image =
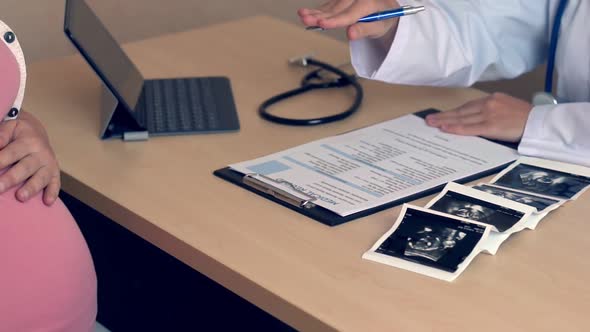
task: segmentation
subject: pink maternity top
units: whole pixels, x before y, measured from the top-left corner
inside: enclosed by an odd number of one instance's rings
[[[58,201],[51,207],[44,206],[41,193],[26,203],[19,203],[15,197],[16,187],[0,195],[0,332],[93,332],[97,309],[96,298],[96,277],[91,257],[86,244],[74,220],[62,202]],[[0,125],[11,109],[20,108],[24,91],[24,61],[15,37],[4,23],[0,21],[0,95]],[[6,170],[0,170],[1,175]]]
[[[50,207],[45,205],[40,194],[25,203],[18,202],[15,198],[15,188],[0,195],[0,331],[47,332],[93,332],[97,309],[96,296],[96,278],[92,260],[85,242],[73,218],[60,200]]]

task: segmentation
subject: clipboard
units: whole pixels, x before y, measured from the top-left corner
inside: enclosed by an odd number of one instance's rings
[[[398,199],[376,207],[368,209],[346,216],[342,216],[325,208],[314,204],[312,199],[301,191],[299,195],[294,195],[280,188],[283,186],[289,186],[294,189],[287,181],[278,182],[273,180],[278,185],[271,185],[259,179],[264,175],[254,174],[245,174],[232,170],[229,166],[213,171],[214,175],[227,181],[292,210],[304,215],[328,226],[336,226],[409,202],[438,192],[442,190],[446,184],[440,185],[421,192]],[[510,164],[509,163],[463,178],[453,181],[459,183],[467,183],[498,172]],[[413,114],[424,118],[430,114],[441,111],[434,109],[427,109]],[[492,141],[516,150],[518,143],[512,143]]]

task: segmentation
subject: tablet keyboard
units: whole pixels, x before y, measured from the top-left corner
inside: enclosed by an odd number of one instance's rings
[[[150,134],[167,133],[186,133],[208,131],[231,130],[233,126],[238,125],[231,90],[228,97],[226,91],[229,87],[219,86],[228,80],[217,77],[208,78],[174,79],[151,80],[146,81],[144,87],[143,100],[145,112],[142,116]],[[235,121],[225,118],[220,120],[220,115],[231,118],[232,112]],[[227,103],[227,98],[231,98],[231,105]]]

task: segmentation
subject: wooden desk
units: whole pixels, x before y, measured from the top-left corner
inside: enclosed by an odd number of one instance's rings
[[[77,55],[30,65],[30,82],[25,106],[46,124],[62,166],[66,191],[219,283],[296,328],[308,330],[445,331],[484,331],[583,330],[589,321],[587,310],[590,303],[590,260],[584,255],[590,252],[589,230],[590,194],[568,204],[545,219],[536,231],[524,231],[507,241],[496,256],[480,255],[455,283],[446,283],[413,273],[363,260],[360,256],[394,223],[399,207],[334,228],[330,228],[217,178],[212,175],[213,170],[233,162],[245,160],[429,107],[449,108],[482,94],[476,90],[400,87],[365,81],[366,100],[361,112],[346,121],[320,127],[300,128],[280,126],[260,120],[256,112],[258,104],[267,97],[297,85],[304,71],[286,66],[286,58],[316,50],[319,58],[336,64],[348,60],[347,45],[264,16],[248,19],[129,44],[127,50],[146,77],[228,75],[232,81],[242,126],[241,131],[229,134],[156,138],[140,143],[125,143],[119,140],[102,141],[98,139],[100,84],[88,66]],[[291,101],[282,106],[292,111],[307,113],[329,108],[339,109],[350,101],[350,97],[340,91],[319,97]]]

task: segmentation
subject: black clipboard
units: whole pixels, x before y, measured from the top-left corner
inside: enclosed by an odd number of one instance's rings
[[[441,191],[444,188],[445,184],[430,189],[419,193],[404,197],[370,209],[365,210],[346,216],[341,216],[329,210],[311,203],[304,198],[291,195],[277,187],[270,187],[265,183],[263,183],[248,175],[235,171],[228,167],[216,170],[213,174],[218,177],[257,194],[292,210],[302,214],[322,223],[329,226],[335,226],[379,212]],[[467,183],[498,172],[510,164],[509,163],[492,169],[460,179],[453,181],[459,183]],[[441,111],[434,109],[428,109],[413,114],[424,118],[430,114]],[[517,143],[498,142],[494,141],[495,143],[503,145],[516,150]]]

